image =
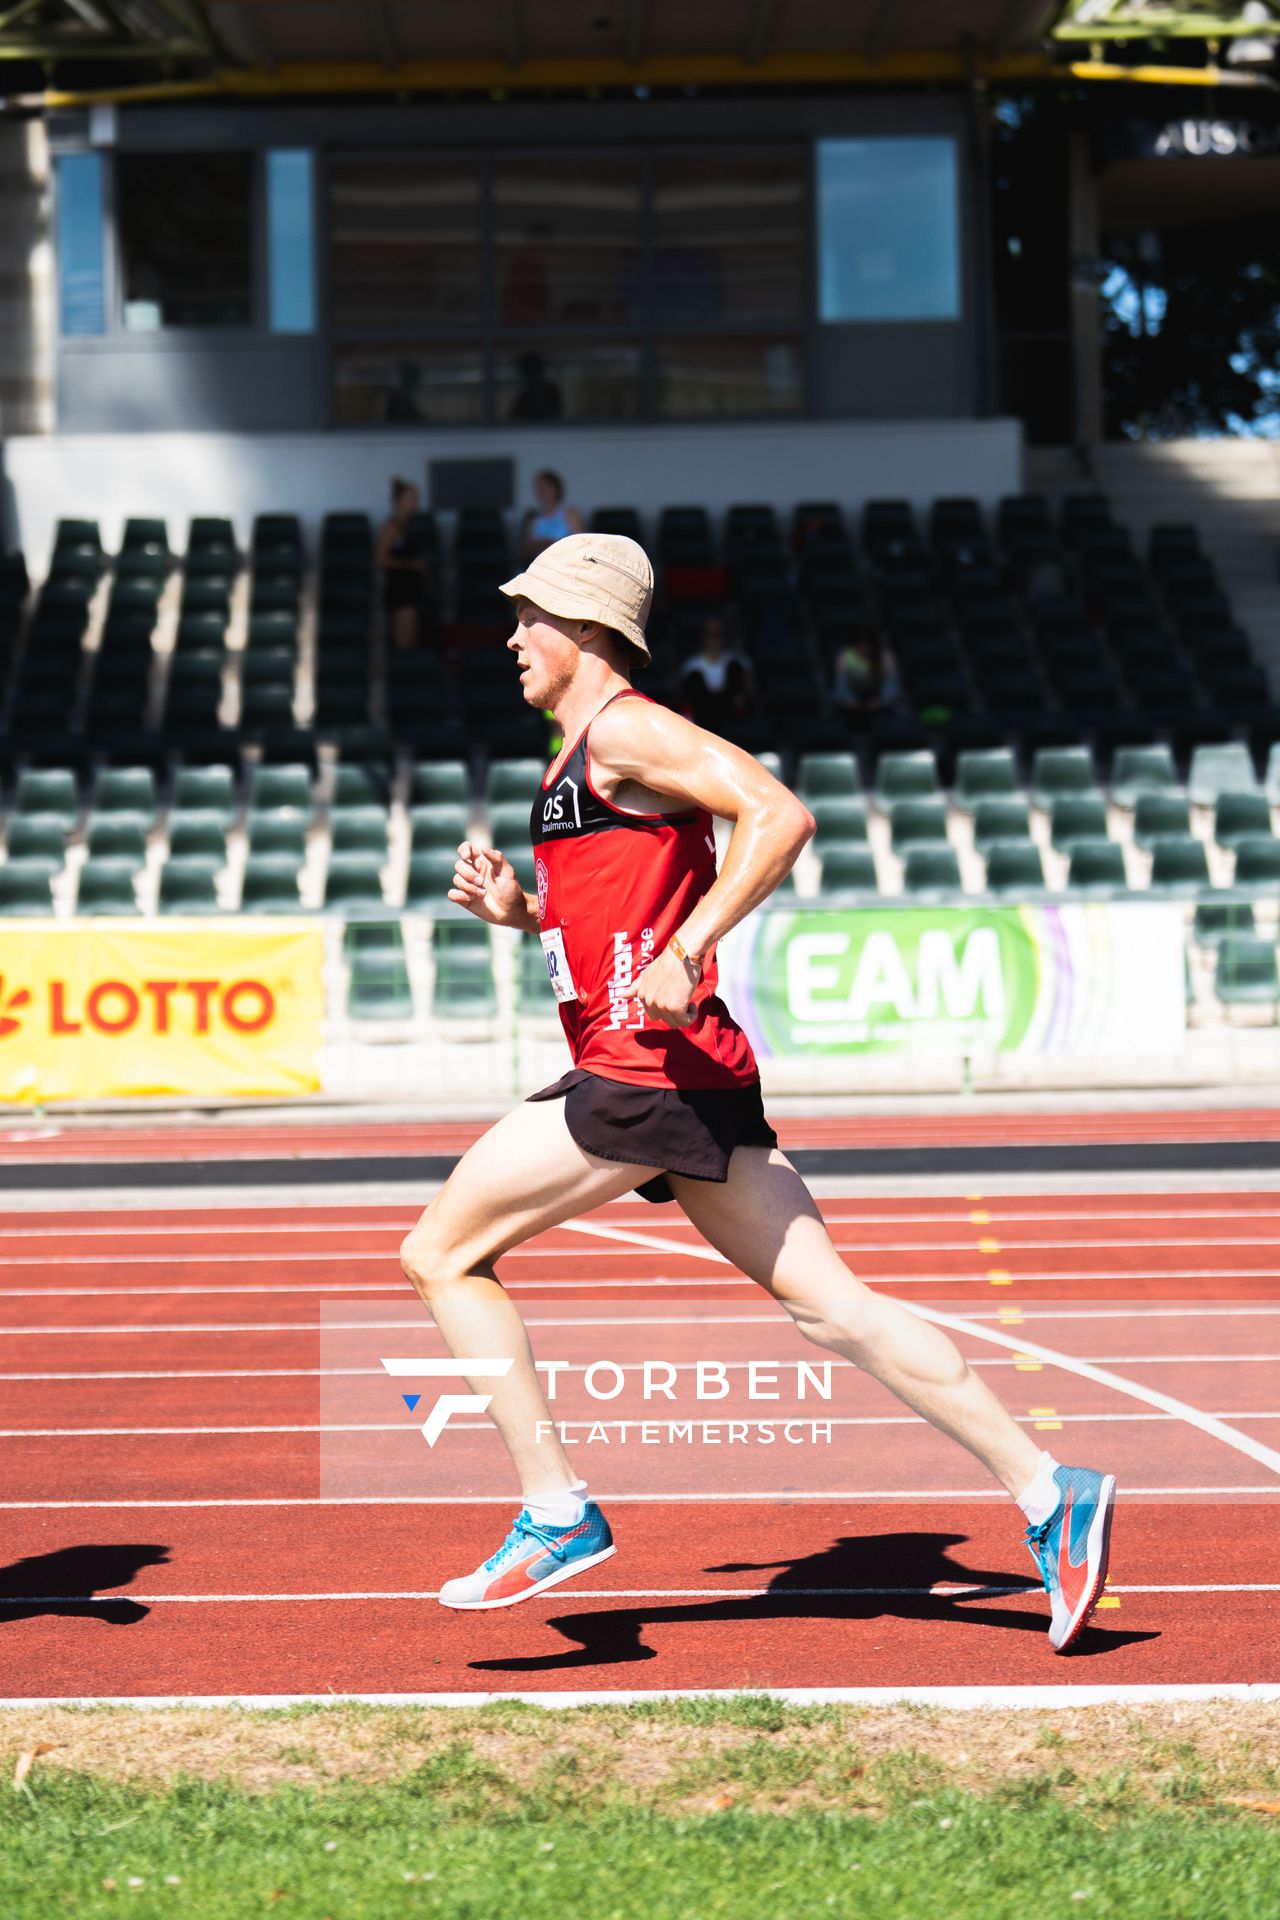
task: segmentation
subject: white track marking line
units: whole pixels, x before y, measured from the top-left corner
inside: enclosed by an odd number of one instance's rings
[[[1280,1453],[1248,1435],[1237,1432],[1230,1425],[1183,1402],[1093,1363],[1078,1360],[1057,1350],[1017,1339],[997,1329],[916,1303],[901,1302],[908,1310],[940,1327],[1035,1358],[1174,1415],[1280,1476]],[[707,1252],[714,1260],[729,1264],[720,1253],[708,1247]]]
[[[511,1510],[519,1497],[509,1493],[488,1495],[231,1496],[166,1499],[76,1499],[0,1500],[0,1511],[162,1510],[167,1512],[206,1509],[498,1506]],[[607,1503],[645,1505],[747,1503],[768,1505],[817,1504],[994,1501],[1007,1502],[1009,1497],[1001,1487],[975,1489],[811,1490],[703,1492],[609,1492]],[[1278,1491],[1274,1481],[1263,1485],[1126,1486],[1123,1492],[1129,1502],[1144,1499],[1267,1496],[1274,1500]]]
[[[1044,1590],[1039,1584],[955,1583],[926,1586],[696,1588],[680,1589],[572,1589],[572,1597],[582,1600],[711,1600],[836,1598],[871,1599],[904,1597],[950,1599],[1037,1596]],[[0,1597],[0,1608],[51,1605],[113,1606],[126,1602],[150,1605],[193,1604],[360,1602],[374,1601],[417,1602],[438,1599],[440,1590],[390,1590],[293,1592],[153,1593],[127,1591]],[[1197,1595],[1280,1592],[1280,1584],[1168,1584],[1118,1585],[1107,1582],[1108,1594]]]
[[[844,1704],[870,1707],[907,1704],[961,1711],[998,1708],[1036,1710],[1220,1700],[1255,1702],[1280,1700],[1280,1683],[1231,1682],[1125,1686],[1083,1685],[821,1688],[617,1690],[601,1691],[277,1694],[46,1696],[0,1698],[0,1709],[33,1711],[62,1706],[160,1708],[233,1706],[251,1711],[276,1711],[297,1705],[339,1706],[345,1704],[427,1707],[474,1708],[492,1702],[518,1702],[552,1711],[584,1706],[623,1706],[663,1700],[760,1698],[792,1705]]]

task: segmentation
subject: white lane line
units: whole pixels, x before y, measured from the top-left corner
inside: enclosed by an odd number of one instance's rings
[[[874,1599],[904,1597],[948,1599],[1037,1596],[1043,1591],[1039,1584],[989,1584],[956,1582],[928,1586],[804,1587],[781,1585],[774,1587],[658,1589],[572,1589],[572,1597],[581,1600],[736,1600],[762,1598],[785,1600],[811,1598]],[[68,1604],[112,1607],[126,1601],[149,1605],[177,1604],[294,1603],[392,1601],[415,1602],[438,1599],[440,1590],[386,1590],[293,1592],[153,1593],[130,1590],[79,1594],[0,1596],[0,1608]],[[1280,1592],[1278,1584],[1244,1584],[1118,1585],[1107,1582],[1108,1594],[1207,1595]]]
[[[1280,1683],[1222,1682],[1115,1686],[1093,1685],[818,1688],[615,1690],[605,1691],[271,1694],[64,1696],[0,1697],[0,1709],[42,1710],[61,1706],[158,1708],[234,1706],[253,1711],[275,1711],[298,1705],[338,1706],[348,1704],[428,1708],[473,1708],[496,1702],[517,1702],[550,1710],[589,1706],[624,1706],[663,1700],[759,1698],[791,1705],[843,1704],[870,1707],[906,1704],[962,1711],[997,1708],[1037,1710],[1221,1700],[1256,1702],[1280,1700]]]
[[[181,1511],[214,1508],[272,1508],[501,1506],[510,1510],[518,1504],[514,1494],[450,1495],[240,1496],[163,1499],[78,1499],[0,1500],[0,1511],[105,1510],[109,1511],[146,1510]],[[689,1492],[608,1492],[607,1503],[645,1505],[747,1503],[771,1505],[981,1501],[1008,1501],[1009,1496],[1000,1487],[975,1489],[800,1490]],[[1274,1501],[1279,1491],[1273,1480],[1265,1484],[1142,1486],[1126,1483],[1124,1494],[1128,1501],[1162,1498],[1190,1499],[1265,1496]]]
[[[908,1310],[936,1325],[1018,1353],[1022,1353],[1177,1416],[1236,1451],[1244,1454],[1280,1477],[1280,1453],[1247,1434],[1239,1433],[1225,1422],[1203,1412],[1186,1403],[1091,1362],[1080,1361],[1055,1349],[1019,1340],[997,1328],[987,1326],[913,1302],[901,1302]],[[707,1248],[713,1259],[729,1263],[713,1249]]]

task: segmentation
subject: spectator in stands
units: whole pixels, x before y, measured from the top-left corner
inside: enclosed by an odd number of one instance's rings
[[[710,613],[702,620],[699,650],[685,664],[682,673],[682,695],[686,713],[698,725],[722,735],[733,735],[736,723],[748,717],[756,707],[756,689],[752,662],[741,652],[731,647],[724,617],[719,613]]]
[[[560,475],[553,470],[543,469],[534,476],[533,489],[538,506],[526,514],[521,537],[521,558],[527,563],[560,538],[584,531],[582,518],[575,508],[566,504],[564,483]]]
[[[415,485],[398,477],[391,482],[391,511],[379,534],[376,549],[376,561],[384,576],[384,599],[391,645],[404,652],[420,645],[423,637],[424,602],[430,575],[429,564],[415,548],[410,524],[420,505],[420,496]]]
[[[899,697],[900,684],[896,660],[888,643],[860,630],[854,633],[835,656],[832,693],[835,706],[852,722],[893,705]]]

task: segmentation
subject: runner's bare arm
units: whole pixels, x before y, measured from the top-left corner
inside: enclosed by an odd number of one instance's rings
[[[448,890],[448,898],[490,924],[512,927],[525,932],[538,932],[539,926],[535,900],[521,886],[508,860],[496,849],[482,847],[470,842],[462,842],[457,851],[453,886]]]
[[[718,878],[678,931],[679,940],[693,961],[700,962],[707,950],[777,887],[814,831],[815,821],[805,806],[750,755],[665,708],[637,700],[624,700],[607,707],[592,724],[590,747],[593,782],[606,798],[627,806],[626,787],[630,784],[686,805],[700,806],[733,823],[731,842]],[[683,1026],[694,979],[670,951],[658,956],[637,985],[646,1007],[669,1024]]]

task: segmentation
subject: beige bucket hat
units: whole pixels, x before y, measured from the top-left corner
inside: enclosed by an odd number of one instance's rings
[[[565,536],[539,553],[526,569],[501,586],[500,592],[511,599],[524,598],[547,612],[562,618],[596,621],[622,635],[647,660],[651,657],[643,629],[652,604],[654,581],[652,565],[642,546],[627,536],[601,533],[584,533]]]

